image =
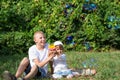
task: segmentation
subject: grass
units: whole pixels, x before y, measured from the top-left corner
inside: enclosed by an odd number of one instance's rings
[[[96,80],[120,80],[120,52],[81,52],[69,51],[71,52],[66,52],[67,58],[67,62],[69,67],[72,68],[80,69],[84,67],[83,66],[82,63],[85,62],[91,63],[90,62],[91,61],[89,60],[94,59],[94,62],[91,64],[95,64],[96,65],[92,67],[95,68],[97,70],[97,74],[96,75],[91,77],[87,77],[81,76],[77,78],[73,78],[72,80],[91,80],[89,79]],[[3,71],[8,70],[12,73],[15,74],[16,71],[20,61],[25,55],[26,57],[26,54],[16,54],[12,55],[1,55],[0,62],[0,73],[1,75]],[[2,80],[1,77],[0,80]],[[65,79],[60,79],[63,80]],[[44,80],[46,80],[45,78]]]

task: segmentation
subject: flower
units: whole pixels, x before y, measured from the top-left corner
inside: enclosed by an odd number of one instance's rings
[[[52,44],[48,46],[49,50],[55,50],[55,46]]]

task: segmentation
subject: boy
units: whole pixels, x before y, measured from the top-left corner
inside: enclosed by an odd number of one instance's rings
[[[26,58],[23,59],[21,63],[15,76],[12,75],[8,72],[5,73],[6,76],[2,76],[7,79],[4,80],[17,80],[18,77],[22,75],[21,74],[25,71],[26,68],[27,70],[26,75],[23,79],[22,77],[22,80],[28,80],[36,76],[39,77],[46,77],[47,75],[47,70],[48,72],[47,67],[47,65],[50,60],[54,57],[55,51],[48,50],[48,44],[46,43],[46,39],[44,34],[42,31],[38,31],[34,33],[34,39],[35,45],[34,45],[30,47],[28,52],[29,58],[29,60]],[[30,61],[30,65],[28,65],[29,63]]]

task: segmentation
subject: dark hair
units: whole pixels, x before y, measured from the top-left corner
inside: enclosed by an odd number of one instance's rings
[[[55,46],[60,46],[58,47],[62,50],[64,50],[63,45],[59,44],[61,45],[57,45]]]

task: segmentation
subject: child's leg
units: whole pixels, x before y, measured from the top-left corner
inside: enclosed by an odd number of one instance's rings
[[[59,74],[53,74],[52,77],[54,79],[61,79],[63,76]]]
[[[16,74],[15,73],[16,78],[20,77],[25,70],[29,63],[30,63],[28,58],[26,57],[24,57],[20,63],[18,68]]]
[[[2,77],[3,75],[3,79],[6,80],[17,80],[17,78],[21,76],[21,75],[25,70],[27,66],[29,63],[29,61],[27,57],[26,57],[24,58],[23,58],[19,66],[15,76],[8,71],[4,71]]]
[[[34,77],[36,76],[34,75],[36,75],[38,71],[38,68],[35,64],[32,68],[31,66],[31,69],[29,73],[27,74],[26,75],[24,78],[26,80],[30,79]]]
[[[72,73],[74,77],[79,77],[80,75],[81,74],[77,71],[73,71]]]
[[[95,75],[96,74],[96,70],[94,69],[86,69],[86,75]]]
[[[72,74],[70,74],[65,77],[68,79],[74,78],[72,77],[75,75]]]
[[[75,70],[71,73],[76,77],[80,76],[84,76],[95,75],[96,74],[96,70],[94,69],[82,69],[78,70]]]
[[[87,68],[89,69],[83,69],[80,71],[80,75],[87,76],[91,75],[95,75],[96,74],[96,70],[95,69],[91,69]]]
[[[25,70],[27,67],[29,63],[28,57],[27,59],[26,57],[24,58],[23,59],[20,64],[17,71],[15,76],[10,73],[7,71],[6,70],[3,74],[3,79],[5,80],[17,80],[17,78],[21,76],[21,75]],[[21,79],[26,80],[27,80],[34,77],[37,73],[38,71],[38,67],[36,65],[31,68],[29,73],[23,78]],[[14,78],[15,79],[13,79],[13,78]]]
[[[52,73],[52,78],[55,79],[60,79],[64,76],[62,76],[62,72],[60,71],[55,72],[53,75]]]

